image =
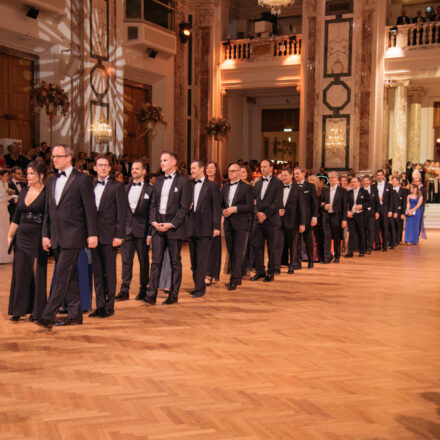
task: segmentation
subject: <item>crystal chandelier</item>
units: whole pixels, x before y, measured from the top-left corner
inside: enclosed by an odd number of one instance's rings
[[[277,15],[281,13],[281,8],[290,5],[294,3],[294,0],[258,0],[258,4],[262,7],[265,7],[271,10],[272,15]]]

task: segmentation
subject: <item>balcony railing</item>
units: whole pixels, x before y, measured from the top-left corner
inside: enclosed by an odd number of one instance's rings
[[[432,22],[417,24],[404,25],[388,27],[386,29],[386,48],[394,48],[396,47],[401,49],[420,48],[433,48],[440,47],[440,21]]]
[[[277,36],[261,39],[251,39],[229,40],[223,42],[224,51],[223,56],[223,60],[248,61],[253,61],[259,58],[266,58],[270,57],[274,58],[283,57],[288,57],[294,55],[301,55],[301,48],[302,40],[300,35],[294,36]]]

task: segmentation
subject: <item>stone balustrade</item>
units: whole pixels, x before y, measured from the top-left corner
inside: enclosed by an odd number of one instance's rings
[[[392,48],[408,49],[413,48],[430,48],[428,47],[436,48],[440,47],[440,21],[435,22],[429,22],[425,23],[395,26],[390,26],[386,28],[385,43],[387,49]]]
[[[301,46],[302,40],[300,35],[295,35],[291,36],[274,36],[266,38],[245,39],[233,40],[228,40],[223,42],[223,61],[227,60],[242,61],[253,61],[262,58],[283,58],[295,55],[301,55]]]

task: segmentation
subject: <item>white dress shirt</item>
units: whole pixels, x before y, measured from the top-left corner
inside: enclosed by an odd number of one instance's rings
[[[95,197],[95,202],[97,209],[99,208],[100,202],[106,185],[108,181],[108,177],[106,177],[103,182],[104,182],[104,185],[100,184],[99,181],[99,179],[95,185],[94,191]]]
[[[383,196],[385,188],[385,183],[383,180],[382,182],[378,182],[377,185],[378,190],[378,194],[381,200],[383,197]],[[382,200],[381,202],[380,200],[380,204],[383,204]]]
[[[333,211],[333,203],[335,196],[338,185],[334,185],[336,186],[330,187],[330,193],[329,202],[330,206],[331,206],[329,211],[328,212],[332,213]]]
[[[394,191],[396,191],[396,193],[398,193],[400,189],[400,186],[399,185],[395,187],[393,187]]]
[[[170,176],[172,177],[170,179],[169,176],[165,175],[165,176],[161,192],[160,200],[159,211],[160,214],[165,215],[166,213],[167,206],[169,197],[169,193],[173,183],[176,173],[177,172],[173,172]]]
[[[140,196],[143,186],[143,182],[139,182],[142,184],[140,186],[138,185],[133,186],[133,183],[129,191],[128,196],[129,205],[132,212],[133,213],[135,212]]]
[[[13,183],[14,183],[17,188],[18,192],[20,193],[22,189],[22,184],[18,181],[13,178],[11,179]]]
[[[231,182],[230,185],[228,197],[228,206],[231,207],[232,205],[235,194],[238,187],[239,180],[236,181],[238,182]]]
[[[263,199],[265,195],[267,188],[273,176],[271,175],[265,178],[263,176],[263,179],[267,179],[267,181],[263,180],[262,184],[261,195],[261,199]]]
[[[63,190],[68,179],[73,170],[72,166],[68,167],[65,171],[64,169],[65,175],[66,176],[62,175],[56,178],[55,190],[55,194],[54,194],[57,207],[58,206]]]
[[[283,192],[283,206],[285,207],[290,193],[292,184],[288,184],[290,185],[285,185]]]
[[[369,194],[371,194],[371,187],[369,186],[365,188],[364,189],[368,191]]]
[[[200,182],[194,183],[194,204],[193,208],[195,212],[196,211],[199,197],[202,186],[205,180],[205,176],[200,179]]]
[[[358,197],[359,189],[353,189],[354,203],[352,208],[352,212],[356,212],[355,209],[357,197]]]

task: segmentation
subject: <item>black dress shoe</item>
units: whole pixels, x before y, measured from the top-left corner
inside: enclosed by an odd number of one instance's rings
[[[114,315],[114,310],[112,309],[110,310],[103,310],[102,314],[98,316],[101,318],[106,318],[110,317]]]
[[[95,317],[100,317],[103,312],[105,312],[104,308],[98,308],[93,312],[88,315],[88,316],[92,318]]]
[[[314,262],[310,262],[309,261],[308,266],[309,269],[314,268]]]
[[[139,292],[135,299],[136,300],[144,300],[146,296],[146,293],[143,293]]]
[[[173,304],[178,303],[178,299],[177,298],[173,298],[169,296],[166,300],[161,303],[164,305],[169,305]]]
[[[301,270],[302,269],[302,265],[295,265],[294,268],[294,270]]]
[[[390,248],[390,250],[393,250],[394,249],[394,245],[391,245]]]
[[[335,257],[334,262],[335,263],[339,263],[340,259],[339,257]]]
[[[350,252],[348,253],[343,257],[346,258],[353,258],[353,254],[354,253]]]
[[[10,321],[12,321],[16,322],[20,320],[20,316],[18,315],[13,315],[15,316],[11,316]]]
[[[292,268],[288,268],[288,272],[286,273],[290,274],[294,274],[294,269]]]
[[[367,253],[369,255],[370,255],[372,251],[371,250],[367,250],[366,254]]]
[[[276,270],[272,273],[280,275],[281,274],[281,270]]]
[[[225,285],[227,289],[227,290],[232,291],[232,290],[236,290],[237,286],[235,283],[226,283]]]
[[[52,329],[53,323],[44,319],[39,319],[41,320],[36,320],[35,323],[39,326],[45,328],[45,329],[50,331]]]
[[[362,252],[360,252],[359,255],[359,257],[364,257],[364,253]]]
[[[195,298],[199,298],[204,296],[205,294],[205,292],[195,291],[192,293],[192,297]]]
[[[60,308],[58,312],[58,314],[67,314],[68,312],[68,310],[64,308]]]
[[[387,248],[383,248],[383,252],[387,252]]]
[[[380,248],[374,248],[374,251],[379,251],[382,249]]]
[[[268,273],[264,279],[263,278],[263,282],[270,282],[274,281],[274,274],[272,273]]]
[[[38,320],[32,315],[30,315],[28,319],[29,319],[30,322],[34,322]]]
[[[121,292],[114,298],[118,301],[130,300],[129,299],[129,295],[130,294]]]
[[[332,262],[330,261],[325,260],[321,261],[321,264],[329,264]]]
[[[152,297],[146,296],[143,301],[148,304],[151,305],[155,305],[156,303],[156,298]]]
[[[66,319],[54,323],[55,326],[63,326],[78,325],[82,325],[83,321],[81,320],[66,318]]]
[[[260,279],[263,279],[267,276],[264,274],[258,274],[250,278],[250,281],[256,281]]]

